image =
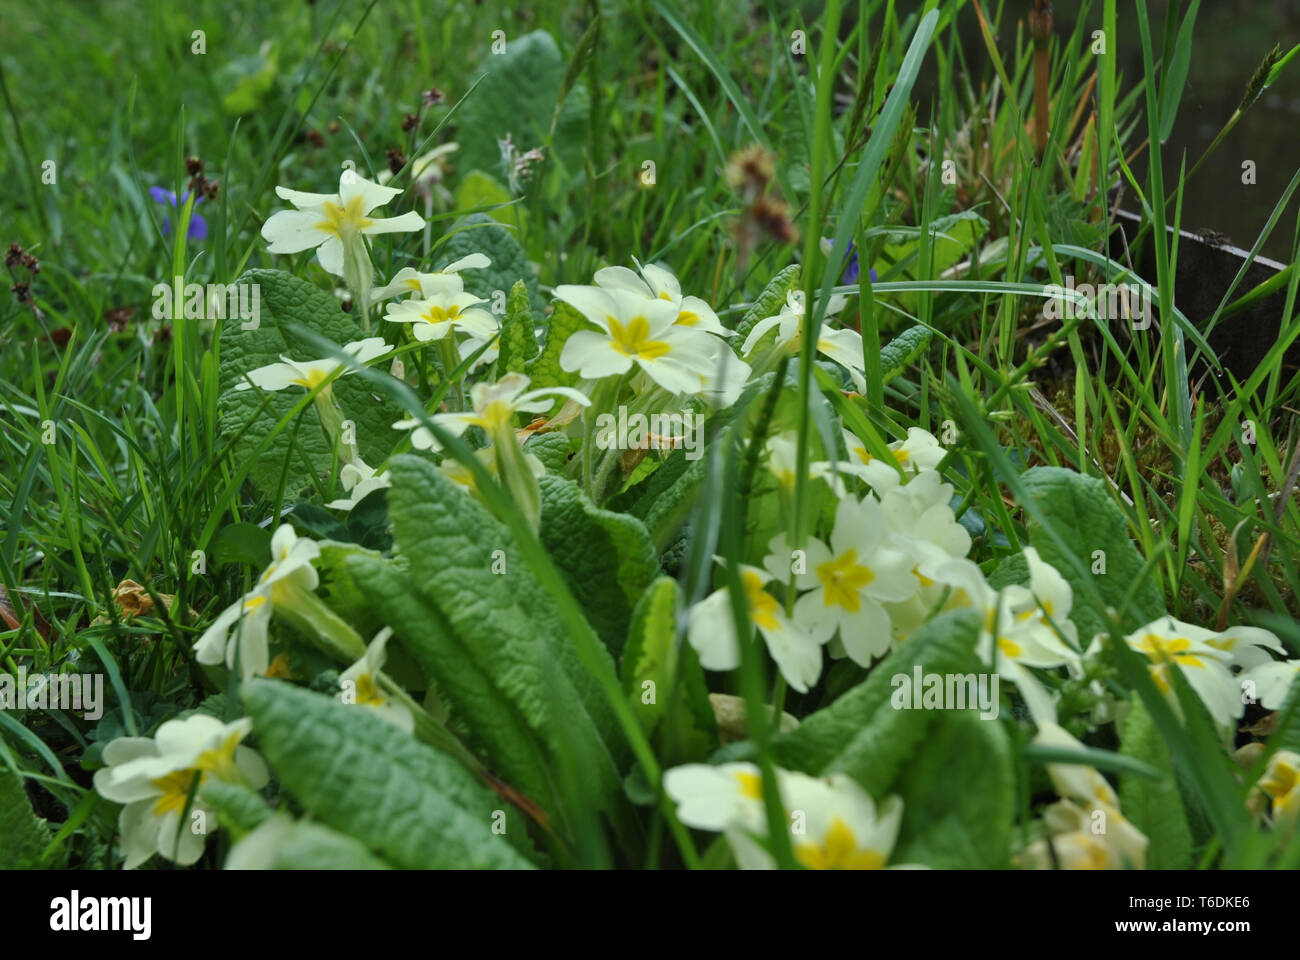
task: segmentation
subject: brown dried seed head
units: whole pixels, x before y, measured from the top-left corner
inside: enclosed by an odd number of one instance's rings
[[[760,196],[755,202],[751,210],[752,217],[764,231],[779,242],[788,244],[797,242],[800,233],[791,218],[790,207],[780,198],[768,196]]]
[[[759,144],[752,144],[733,154],[727,166],[725,174],[727,183],[734,189],[745,187],[759,191],[764,190],[774,177],[775,169],[775,159],[771,153]]]

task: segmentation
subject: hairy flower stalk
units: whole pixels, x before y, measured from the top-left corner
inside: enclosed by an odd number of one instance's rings
[[[537,471],[540,465],[522,450],[514,426],[515,413],[539,414],[548,411],[559,398],[572,400],[584,406],[591,402],[586,395],[566,386],[527,390],[530,380],[524,374],[510,373],[493,384],[479,383],[472,389],[469,408],[462,412],[433,414],[431,421],[454,436],[459,436],[471,427],[480,427],[487,435],[491,445],[477,453],[490,455],[497,479],[528,519],[534,530],[538,528],[541,507]],[[440,449],[440,445],[430,431],[413,418],[394,423],[394,428],[412,430],[412,445],[417,449]]]

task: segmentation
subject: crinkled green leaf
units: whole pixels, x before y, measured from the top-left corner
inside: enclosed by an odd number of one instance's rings
[[[903,820],[891,861],[948,869],[997,869],[1008,864],[1015,806],[1013,763],[1007,733],[995,718],[984,719],[973,711],[931,711],[936,718],[927,731],[923,745],[909,757],[891,791],[903,798]]]
[[[1022,480],[1029,494],[1040,504],[1053,528],[1083,561],[1107,605],[1119,613],[1122,622],[1129,630],[1148,623],[1166,613],[1159,586],[1149,572],[1142,577],[1144,561],[1129,535],[1125,518],[1104,481],[1058,467],[1037,467],[1024,472]],[[1105,615],[1083,599],[1089,596],[1071,560],[1031,521],[1029,525],[1030,539],[1044,561],[1056,568],[1072,586],[1075,601],[1071,614],[1082,643],[1087,644],[1095,634],[1108,631]],[[1131,608],[1124,609],[1126,595],[1136,585]]]
[[[898,673],[913,677],[913,668],[919,665],[925,674],[962,674],[983,672],[973,650],[979,627],[978,617],[965,611],[939,616],[925,624],[873,668],[867,678],[828,707],[806,717],[797,729],[774,738],[773,749],[779,765],[819,776],[838,771],[850,774],[878,799],[886,795],[905,765],[917,755],[939,711],[895,709],[890,701],[895,691],[890,679]]]
[[[510,531],[426,460],[412,456],[394,457],[390,468],[394,483],[389,499],[396,547],[409,560],[412,584],[441,613],[450,627],[485,670],[507,685],[510,701],[525,716],[551,752],[566,750],[581,758],[594,794],[606,801],[622,800],[619,769],[629,753],[610,706],[596,681],[580,661],[555,600],[531,572]],[[557,712],[580,733],[576,741],[555,734]]]
[[[532,388],[563,386],[573,386],[579,379],[577,371],[565,371],[560,367],[559,360],[564,344],[572,333],[585,329],[597,329],[578,310],[563,301],[556,301],[547,325],[546,340],[540,354],[526,365],[526,370],[531,379]]]
[[[415,659],[451,713],[451,719],[472,750],[511,785],[553,817],[559,809],[548,761],[549,750],[545,742],[546,712],[540,701],[540,669],[535,645],[502,637],[487,645],[466,643],[447,621],[437,606],[415,589],[408,574],[389,561],[358,555],[349,561],[348,570],[359,590],[369,597],[374,610],[393,628],[397,643]]]
[[[386,870],[391,868],[388,864],[376,857],[358,840],[329,828],[320,823],[307,820],[294,820],[286,814],[280,814],[247,842],[267,846],[258,851],[268,858],[264,868],[276,870]]]
[[[241,562],[256,568],[265,566],[270,556],[271,530],[249,522],[230,523],[219,530],[209,545],[209,554],[215,570],[233,562]]]
[[[1161,779],[1154,779],[1121,771],[1119,777],[1119,798],[1121,813],[1147,836],[1149,841],[1146,857],[1146,869],[1189,869],[1192,865],[1192,834],[1172,766],[1169,749],[1142,703],[1135,699],[1123,721],[1121,733],[1121,754],[1141,761],[1161,771]]]
[[[737,342],[743,344],[755,324],[769,317],[779,315],[786,302],[787,294],[796,289],[799,281],[799,265],[790,265],[783,269],[772,279],[745,313],[736,328],[738,334]]]
[[[218,415],[221,432],[230,438],[236,435],[250,421],[254,421],[235,446],[235,459],[239,464],[252,457],[258,445],[303,396],[303,390],[296,387],[270,393],[267,408],[256,414],[264,396],[258,389],[234,390],[246,372],[279,361],[282,353],[300,361],[322,359],[322,350],[297,338],[288,325],[299,325],[342,346],[366,336],[331,293],[283,271],[258,269],[245,272],[235,283],[260,286],[260,317],[258,329],[241,330],[242,321],[237,316],[223,321],[220,350]],[[345,418],[353,420],[358,447],[363,459],[372,465],[386,458],[400,436],[391,426],[406,415],[400,408],[370,392],[362,378],[343,376],[331,387]],[[277,490],[296,426],[291,422],[254,461],[247,477],[266,494]],[[330,468],[333,454],[312,403],[300,415],[295,442],[309,458],[313,470],[323,476]],[[307,485],[308,470],[295,449],[290,463],[286,490],[292,495]]]
[[[718,741],[716,718],[709,700],[702,668],[692,647],[677,640],[677,621],[680,610],[680,591],[675,580],[661,576],[647,588],[634,610],[622,664],[622,684],[640,724],[648,735],[654,734],[658,754],[665,766],[691,762],[702,762]]]
[[[988,584],[994,589],[999,591],[1013,585],[1028,585],[1030,580],[1028,564],[1023,552],[1004,557],[987,577]]]
[[[519,153],[544,146],[560,97],[568,64],[549,32],[539,30],[520,36],[507,36],[503,54],[485,50],[480,65],[483,78],[458,112],[458,165],[465,170],[480,169],[496,175],[502,175],[500,142],[509,134]],[[567,167],[579,167],[582,145],[586,142],[587,96],[579,83],[561,105],[552,148]]]
[[[353,556],[380,557],[377,552],[352,544],[322,541],[320,557],[314,564],[320,576],[321,583],[316,592],[334,612],[349,623],[364,638],[369,640],[386,622],[375,608],[372,598],[366,590],[359,587],[351,576],[347,566],[348,560]]]
[[[246,786],[213,779],[209,779],[202,787],[202,799],[216,810],[222,826],[230,830],[238,837],[255,829],[273,816],[273,812],[261,796]]]
[[[526,285],[521,280],[515,282],[508,297],[505,317],[502,327],[497,368],[500,375],[509,372],[524,373],[525,363],[538,355],[539,349]]]
[[[524,231],[527,221],[527,212],[521,203],[510,203],[514,199],[500,182],[491,175],[481,170],[473,170],[464,177],[456,191],[455,202],[457,210],[468,210],[501,204],[510,204],[486,212],[489,217],[515,231]]]
[[[686,450],[680,448],[671,452],[657,468],[641,481],[628,487],[609,501],[609,508],[642,518],[657,549],[662,553],[674,544],[693,507],[706,471],[706,460],[702,449],[696,459],[688,459]],[[749,385],[733,407],[716,411],[711,416],[710,424],[718,424],[719,435],[724,435],[738,410],[748,410],[751,418],[758,416],[753,401],[755,396],[769,390],[775,376],[770,372]]]
[[[488,868],[526,868],[531,866],[506,837],[492,832],[493,812],[502,808],[503,802],[456,761],[422,744],[371,710],[273,680],[255,680],[243,686],[243,699],[258,732],[260,748],[282,784],[316,819],[352,837],[397,866],[409,869]]]
[[[644,524],[635,517],[598,508],[573,482],[557,476],[546,476],[539,479],[542,501],[540,539],[554,560],[595,630],[615,657],[622,651],[633,607],[659,570],[658,553]]]
[[[898,376],[919,357],[924,353],[932,338],[932,332],[924,326],[916,325],[894,337],[881,351],[881,367],[883,382],[887,383]]]
[[[462,217],[454,223],[453,231],[438,253],[437,261],[439,268],[474,253],[482,253],[492,261],[488,268],[463,270],[460,274],[466,290],[488,302],[488,308],[500,311],[516,281],[522,281],[527,289],[531,309],[539,314],[545,306],[537,280],[529,266],[527,258],[513,231],[485,214],[479,213]]]
[[[612,506],[642,519],[657,549],[661,552],[669,545],[688,518],[706,473],[705,459],[689,460],[682,449],[671,452],[662,465],[639,484],[620,495]]]
[[[28,869],[40,866],[42,854],[51,838],[46,821],[36,816],[27,797],[22,778],[8,768],[0,764],[0,869]]]
[[[574,443],[567,434],[559,431],[547,432],[549,433],[536,434],[529,438],[524,448],[527,453],[535,456],[543,463],[548,473],[557,474],[563,473],[565,466],[574,452]]]
[[[659,577],[644,593],[637,605],[623,657],[621,677],[624,690],[631,702],[643,730],[650,733],[660,720],[667,706],[666,699],[659,696],[661,690],[666,694],[674,672],[676,624],[680,602],[680,591],[675,581],[667,577]]]

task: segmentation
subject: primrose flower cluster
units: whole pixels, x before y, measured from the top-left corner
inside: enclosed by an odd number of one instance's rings
[[[348,285],[362,336],[318,360],[289,356],[245,372],[235,391],[306,391],[333,455],[327,482],[346,494],[324,504],[343,515],[393,484],[386,460],[365,462],[353,428],[352,394],[333,385],[381,361],[406,386],[438,384],[437,399],[391,423],[391,453],[413,448],[458,486],[455,496],[491,503],[479,480],[486,473],[538,532],[543,506],[539,479],[551,471],[565,474],[595,506],[605,506],[635,480],[650,446],[667,455],[685,436],[660,436],[636,450],[596,442],[596,424],[618,412],[626,419],[656,412],[706,417],[736,405],[742,393],[802,348],[808,310],[796,291],[739,337],[703,296],[687,293],[663,264],[603,267],[587,285],[559,284],[553,296],[575,325],[555,357],[564,383],[502,366],[503,320],[465,282],[494,264],[476,252],[429,272],[407,265],[377,285],[370,242],[377,236],[421,231],[427,222],[415,212],[383,219],[375,213],[402,193],[346,171],[334,195],[276,189],[295,208],[272,214],[261,231],[272,254],[313,251],[319,266]],[[1014,558],[1023,575],[996,588],[972,554],[974,543],[948,463],[952,450],[920,426],[893,440],[861,436],[837,422],[829,448],[805,467],[821,507],[802,539],[769,525],[734,569],[714,568],[716,589],[702,589],[683,612],[684,638],[705,672],[735,672],[745,650],[764,650],[779,676],[774,706],[779,714],[787,688],[808,695],[825,677],[828,657],[870,671],[939,614],[970,610],[980,626],[973,653],[1024,702],[1039,747],[1066,753],[1085,749],[1065,727],[1066,691],[1086,689],[1097,702],[1088,726],[1114,721],[1125,707],[1101,681],[1105,636],[1079,636],[1072,582],[1029,544]],[[307,639],[339,669],[326,682],[341,703],[381,718],[402,736],[428,739],[445,722],[432,688],[423,704],[398,682],[400,663],[387,672],[392,625],[380,626],[368,643],[339,613],[329,589],[331,542],[305,536],[276,517],[267,565],[235,601],[213,616],[193,646],[194,659],[212,673],[247,683],[261,677],[301,679],[292,638]],[[759,766],[748,762],[673,762],[662,780],[681,825],[723,835],[738,867],[760,870],[776,866],[775,841],[806,869],[911,868],[904,799],[893,793],[875,797],[850,775],[776,768],[773,788],[784,816],[772,833]],[[199,713],[163,723],[151,737],[125,737],[107,744],[94,784],[104,798],[123,804],[118,827],[128,869],[154,856],[189,865],[202,856],[206,832],[191,830],[194,815],[216,821],[201,788],[215,781],[261,790],[272,774],[245,739],[257,734],[249,717],[227,722]],[[1184,678],[1226,740],[1244,711],[1243,690],[1269,710],[1280,709],[1300,668],[1273,634],[1250,626],[1214,632],[1165,615],[1122,638],[1178,713],[1175,674]],[[1081,755],[1080,762],[1046,764],[1055,796],[1008,855],[1021,868],[1143,868],[1149,840],[1124,814],[1112,784]],[[825,303],[816,349],[861,394],[866,388],[862,338],[839,317],[849,302],[838,295]],[[788,519],[799,480],[798,433],[778,430],[762,440],[760,461],[775,514]],[[1295,823],[1300,806],[1300,756],[1278,750],[1260,779],[1252,803],[1276,823]],[[227,866],[266,865],[293,828],[293,819],[279,812],[234,849]],[[539,432],[562,434],[571,455],[548,467],[527,443]]]

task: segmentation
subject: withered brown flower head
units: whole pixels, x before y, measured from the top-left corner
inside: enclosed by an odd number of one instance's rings
[[[764,195],[756,200],[751,210],[753,218],[764,231],[779,242],[785,244],[797,243],[799,236],[799,231],[793,221],[791,208],[779,197]]]
[[[771,182],[775,173],[775,157],[760,144],[751,144],[734,154],[730,159],[725,172],[726,181],[732,189],[749,190],[762,193]]]

